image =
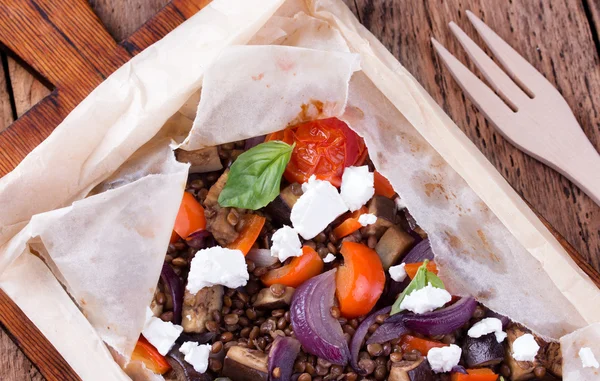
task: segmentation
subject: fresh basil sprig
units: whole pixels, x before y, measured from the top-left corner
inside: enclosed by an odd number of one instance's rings
[[[436,274],[427,270],[427,265],[430,260],[425,260],[423,264],[419,267],[415,276],[413,279],[400,295],[394,303],[391,310],[390,315],[392,315],[401,312],[402,310],[400,306],[405,297],[410,294],[414,291],[421,289],[425,287],[431,282],[432,287],[446,289],[443,283]]]
[[[234,207],[255,210],[262,208],[275,199],[279,195],[282,175],[291,157],[293,147],[281,141],[270,141],[256,146],[241,154],[231,166],[226,184],[219,196],[218,203],[223,207]]]

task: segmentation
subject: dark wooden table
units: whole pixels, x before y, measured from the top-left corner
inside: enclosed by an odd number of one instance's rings
[[[470,101],[466,100],[462,93],[431,49],[430,37],[434,36],[464,62],[468,62],[465,54],[450,34],[446,24],[453,19],[477,42],[482,43],[467,20],[464,11],[469,9],[479,16],[551,81],[565,97],[590,140],[600,151],[600,67],[599,63],[600,41],[600,0],[545,0],[539,1],[521,0],[503,1],[469,0],[346,0],[365,26],[373,31],[430,93],[520,194],[596,269],[600,271],[600,208],[566,179],[514,148],[489,126]],[[2,52],[2,63],[0,79],[0,131],[50,93],[50,85]],[[169,0],[89,0],[92,6],[108,30],[117,41],[124,39],[166,4]],[[43,380],[39,372],[4,332],[0,330],[0,379],[8,381]]]

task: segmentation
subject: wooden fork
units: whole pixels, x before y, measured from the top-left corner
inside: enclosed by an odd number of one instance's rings
[[[445,65],[466,94],[498,131],[518,148],[553,168],[568,178],[600,205],[600,156],[582,130],[568,104],[552,84],[512,48],[471,12],[467,11],[468,18],[489,47],[504,69],[506,73],[474,42],[453,21],[449,25],[450,29],[495,91],[491,89],[468,69],[436,40],[432,38],[433,45]]]

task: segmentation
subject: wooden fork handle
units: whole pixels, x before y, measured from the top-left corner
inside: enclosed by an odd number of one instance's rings
[[[548,163],[574,183],[593,200],[596,204],[600,205],[600,155],[584,134],[584,139],[581,139],[576,146],[570,147],[565,147],[565,151],[569,150],[572,152],[563,152],[556,156],[560,159],[554,164]]]

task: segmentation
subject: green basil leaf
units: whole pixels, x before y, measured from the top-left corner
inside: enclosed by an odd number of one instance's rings
[[[275,199],[279,195],[282,175],[291,157],[293,147],[281,141],[270,141],[256,146],[240,155],[231,166],[226,184],[219,196],[218,201],[222,207],[234,207],[255,210],[262,208]]]
[[[433,287],[445,289],[443,282],[438,278],[436,274],[427,270],[427,265],[430,260],[425,260],[423,264],[419,268],[414,278],[404,290],[398,297],[394,303],[391,310],[390,315],[393,315],[402,311],[400,306],[405,297],[415,291],[426,287],[430,282]]]

